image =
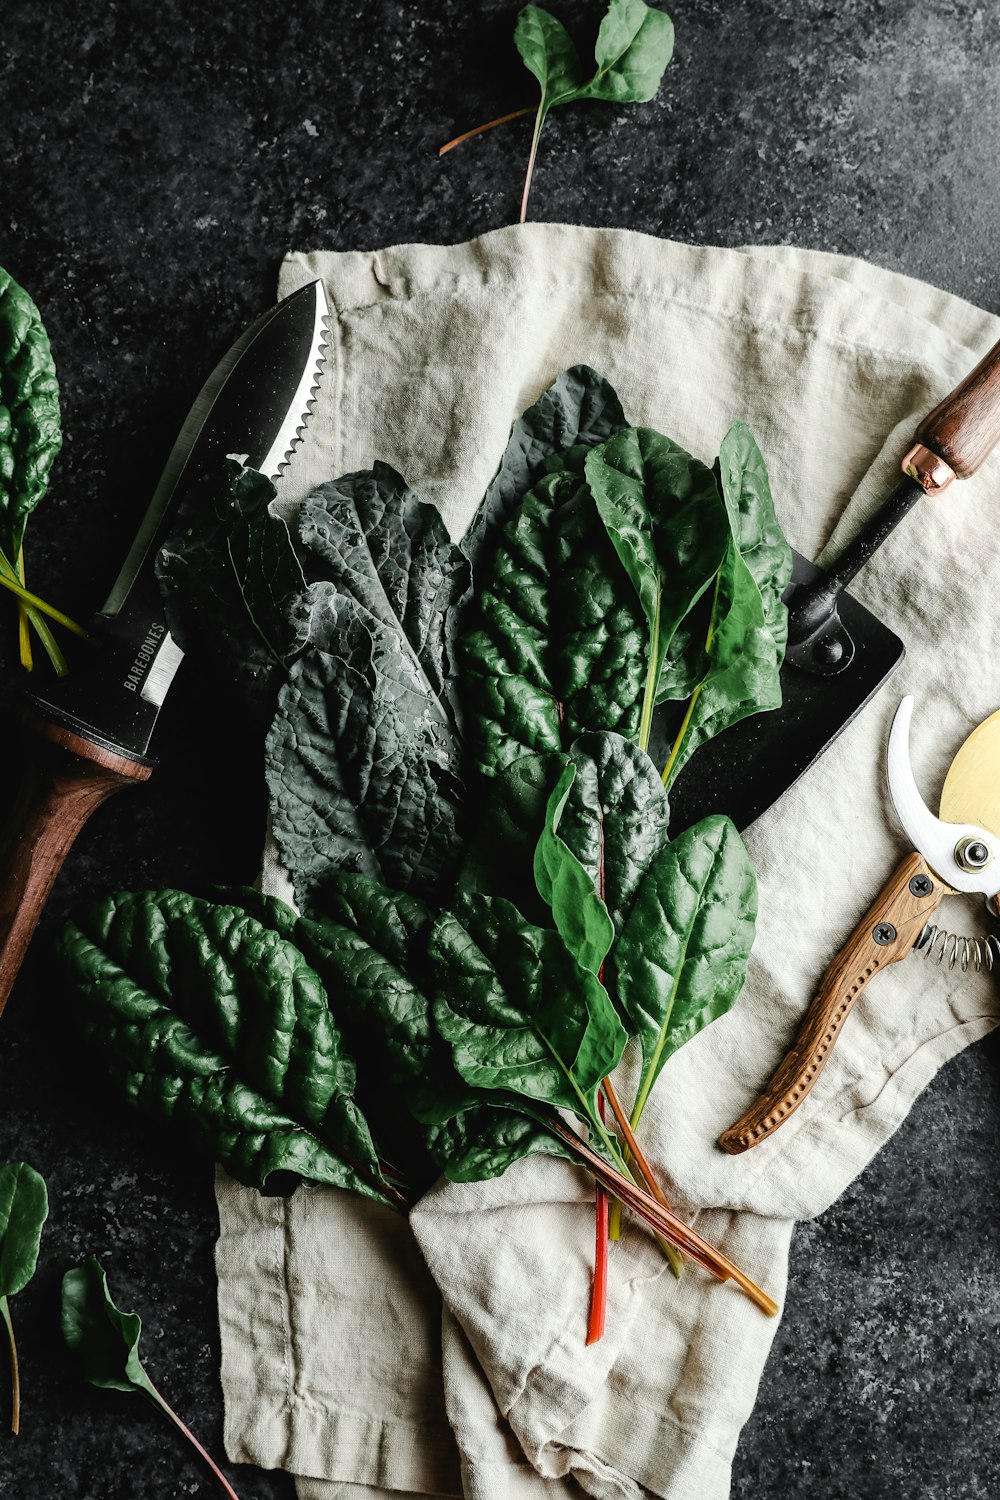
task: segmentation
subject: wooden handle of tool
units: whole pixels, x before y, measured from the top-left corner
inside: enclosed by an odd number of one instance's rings
[[[826,972],[794,1044],[757,1102],[719,1138],[719,1144],[728,1154],[738,1154],[758,1144],[777,1129],[800,1106],[818,1078],[850,1012],[873,975],[908,955],[932,912],[938,907],[945,891],[919,854],[913,853],[904,860]]]
[[[1000,440],[1000,342],[998,342],[955,389],[920,423],[915,440],[943,460],[959,478],[965,478],[976,472]]]
[[[0,840],[0,1012],[6,1002],[53,883],[77,835],[92,812],[116,792],[147,779],[153,767],[111,752],[56,724],[32,718],[29,724],[21,783]]]

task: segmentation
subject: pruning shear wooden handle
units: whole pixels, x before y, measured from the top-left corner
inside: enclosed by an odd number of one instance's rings
[[[898,868],[828,968],[793,1045],[761,1096],[719,1139],[719,1145],[730,1154],[742,1153],[767,1138],[802,1105],[821,1073],[852,1010],[873,976],[923,944],[930,919],[946,894],[957,892],[985,894],[1000,909],[1000,712],[987,719],[968,737],[951,766],[942,795],[940,817],[935,817],[924,804],[915,784],[909,758],[909,730],[913,699],[902,700],[890,733],[887,765],[890,794],[899,819],[915,847]],[[959,939],[967,951],[984,951],[978,940]]]
[[[907,956],[942,899],[945,889],[933,874],[922,855],[914,851],[904,859],[827,970],[794,1043],[761,1096],[742,1117],[719,1138],[719,1146],[732,1155],[749,1149],[777,1129],[805,1100],[820,1075],[845,1022],[873,975]]]

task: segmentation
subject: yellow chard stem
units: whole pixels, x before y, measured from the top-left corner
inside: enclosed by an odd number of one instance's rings
[[[29,614],[22,600],[18,605],[18,619],[20,658],[22,666],[29,672],[33,669],[33,659],[31,647]],[[23,547],[18,550],[16,566],[17,577],[23,588],[25,584],[25,577]]]

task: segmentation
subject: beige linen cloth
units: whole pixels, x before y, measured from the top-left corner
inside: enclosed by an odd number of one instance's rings
[[[405,1222],[337,1191],[301,1190],[288,1201],[265,1199],[220,1177],[218,1271],[229,1457],[293,1472],[301,1500],[370,1500],[396,1493],[488,1500],[562,1500],[585,1493],[607,1500],[722,1500],[729,1492],[732,1457],[776,1328],[730,1284],[720,1286],[693,1268],[678,1283],[639,1226],[612,1248],[607,1336],[593,1348],[583,1346],[595,1231],[590,1186],[581,1173],[562,1161],[531,1159],[489,1184],[436,1186]],[[514,419],[565,366],[587,361],[612,381],[632,422],[660,428],[710,463],[732,419],[748,422],[766,456],[779,513],[792,544],[811,557],[841,546],[892,484],[916,422],[1000,335],[1000,321],[931,287],[847,259],[781,248],[739,252],[670,243],[628,232],[528,224],[453,247],[407,245],[369,253],[290,254],[281,270],[280,294],[322,275],[335,310],[329,370],[305,446],[287,476],[286,499],[301,499],[315,483],[382,459],[397,467],[460,536],[495,470]],[[881,1146],[944,1061],[997,1022],[996,979],[951,973],[915,956],[880,976],[860,1002],[811,1098],[775,1137],[747,1155],[730,1159],[713,1144],[770,1076],[811,998],[820,974],[906,849],[882,784],[886,733],[901,693],[917,694],[912,758],[932,807],[950,759],[972,726],[1000,705],[1000,554],[992,543],[1000,468],[990,460],[976,478],[919,507],[855,585],[855,593],[908,642],[905,665],[806,778],[746,835],[760,885],[760,922],[746,990],[733,1011],[670,1059],[644,1118],[646,1148],[698,1228],[781,1301],[793,1221],[822,1212]],[[976,932],[990,920],[972,899],[954,898],[944,906],[946,923]],[[271,851],[264,864],[268,888],[284,889]]]

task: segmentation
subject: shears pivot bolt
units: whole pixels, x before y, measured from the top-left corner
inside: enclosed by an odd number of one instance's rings
[[[959,842],[955,851],[955,856],[959,864],[964,868],[970,870],[978,870],[983,868],[991,862],[991,853],[989,847],[980,839],[968,838]]]
[[[933,890],[933,883],[929,877],[925,875],[917,875],[912,877],[909,883],[909,889],[912,894],[919,897],[924,897],[930,895]]]
[[[875,943],[881,946],[886,946],[892,943],[897,937],[897,929],[890,923],[884,922],[876,925],[872,935]]]

